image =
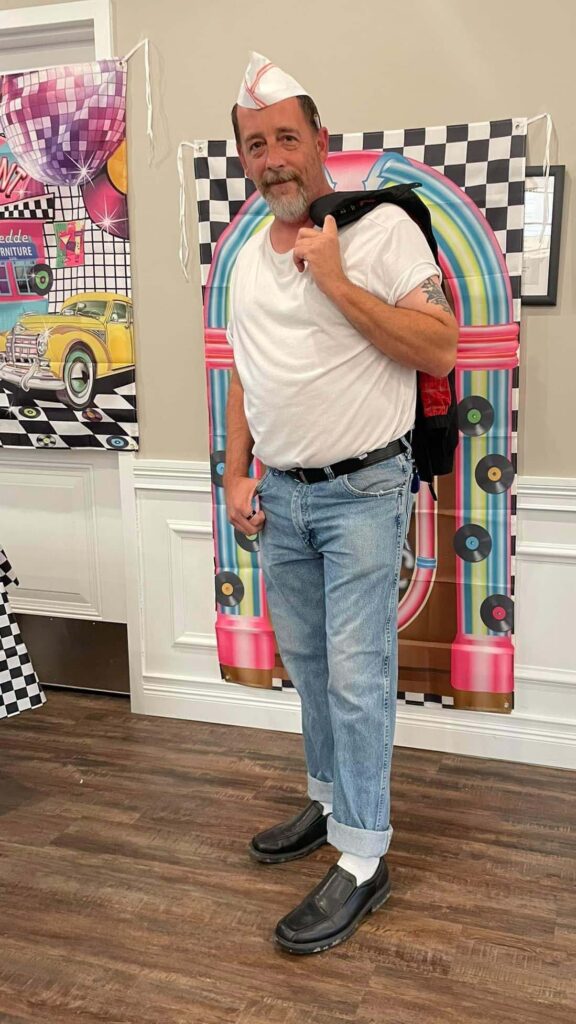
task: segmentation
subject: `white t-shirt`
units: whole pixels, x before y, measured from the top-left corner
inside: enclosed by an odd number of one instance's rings
[[[244,411],[254,442],[253,453],[263,464],[283,470],[298,467],[321,467],[371,451],[405,434],[414,425],[416,372],[390,359],[358,332],[315,284],[309,269],[298,273],[291,251],[281,254],[272,249],[269,225],[250,238],[239,253],[232,275],[227,337],[234,350],[235,362],[244,391]],[[392,305],[432,275],[441,275],[422,232],[406,213],[396,206],[385,204],[338,232],[344,272],[351,281]]]

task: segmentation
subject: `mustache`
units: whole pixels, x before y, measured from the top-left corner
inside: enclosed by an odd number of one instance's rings
[[[261,184],[264,189],[273,185],[291,181],[295,181],[297,184],[302,185],[302,180],[298,174],[294,171],[287,170],[275,172],[271,171],[264,172],[261,180]]]

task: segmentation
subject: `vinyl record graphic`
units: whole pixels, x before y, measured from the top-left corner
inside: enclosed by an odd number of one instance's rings
[[[493,594],[484,600],[480,608],[480,615],[484,624],[493,631],[499,633],[510,632],[513,628],[513,602],[509,596],[498,594]]]
[[[479,436],[491,430],[494,420],[494,408],[483,396],[471,395],[461,400],[458,405],[458,423],[460,431],[464,434],[470,436]]]
[[[102,421],[103,417],[102,413],[98,409],[91,407],[83,410],[82,413],[82,417],[85,421],[92,422],[98,422]]]
[[[53,272],[50,266],[46,264],[36,264],[32,269],[29,283],[32,291],[36,294],[42,296],[47,295],[51,289],[53,284],[54,278]]]
[[[241,580],[235,573],[228,571],[222,571],[217,574],[215,579],[216,591],[216,599],[219,604],[226,606],[237,606],[242,600],[244,596],[244,586]]]
[[[130,442],[129,438],[122,436],[111,436],[106,438],[106,442],[109,447],[114,449],[121,450],[125,449],[129,447]]]
[[[37,447],[42,447],[46,448],[51,447],[55,447],[57,443],[57,439],[55,435],[38,435],[36,442]]]
[[[496,494],[504,492],[512,486],[515,474],[511,461],[499,454],[490,454],[481,459],[476,466],[475,473],[476,482],[487,493]]]
[[[225,450],[215,450],[210,454],[211,475],[212,481],[216,486],[223,487],[223,478],[225,467],[225,460],[226,454]]]
[[[236,529],[234,531],[235,539],[239,546],[245,550],[251,552],[255,552],[259,550],[259,545],[258,534],[247,535]]]
[[[490,553],[492,549],[492,540],[488,531],[479,524],[464,524],[456,533],[453,539],[453,545],[455,550],[459,557],[465,561],[473,563],[484,560]]]
[[[41,413],[37,407],[31,406],[23,406],[20,411],[23,417],[27,419],[34,419],[40,417]]]

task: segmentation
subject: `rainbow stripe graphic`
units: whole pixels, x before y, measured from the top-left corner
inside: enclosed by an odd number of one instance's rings
[[[246,202],[237,217],[221,235],[215,252],[207,282],[204,308],[205,326],[209,328],[218,328],[225,329],[228,319],[228,292],[231,274],[238,254],[245,243],[255,234],[263,229],[272,219],[268,205],[258,193],[254,193]]]
[[[232,571],[238,575],[244,588],[244,595],[241,604],[223,608],[224,614],[233,615],[245,614],[257,617],[265,615],[266,603],[264,585],[256,553],[245,550],[236,541],[233,528],[227,518],[224,491],[223,487],[215,486],[214,491],[213,516],[214,537],[218,539],[218,568]],[[210,369],[208,375],[211,415],[216,434],[211,431],[212,451],[224,450],[226,441],[225,436],[225,411],[230,378],[231,374],[230,370]]]
[[[455,302],[457,318],[463,326],[483,326],[509,323],[513,318],[513,305],[508,273],[503,255],[491,228],[476,206],[461,189],[434,169],[395,153],[384,153],[375,163],[362,185],[367,190],[383,188],[390,185],[417,181],[422,184],[417,193],[430,209],[434,233],[438,243],[442,272],[449,281]]]

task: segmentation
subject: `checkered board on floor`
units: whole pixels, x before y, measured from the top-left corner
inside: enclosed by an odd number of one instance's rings
[[[330,136],[330,152],[382,150],[424,163],[443,174],[460,187],[486,217],[496,236],[506,260],[514,301],[514,319],[520,321],[521,272],[523,239],[525,160],[527,122],[525,117],[486,122],[436,127],[339,134]],[[202,288],[206,285],[214,251],[220,236],[256,188],[245,176],[237,154],[235,141],[196,141],[194,164],[197,188],[201,274]]]
[[[38,393],[0,386],[0,448],[86,448],[121,451],[137,449],[139,440],[134,366],[123,371],[98,379],[92,405],[84,410],[76,410],[52,393]],[[76,294],[96,292],[120,295],[129,299],[131,295],[130,240],[117,237],[102,229],[89,218],[79,187],[47,187],[47,196],[7,205],[2,211],[4,218],[44,220],[44,237],[48,261],[55,278],[47,298],[49,314],[59,313],[64,301]],[[79,221],[84,224],[84,262],[78,267],[57,267],[58,243],[53,223]],[[31,303],[29,313],[37,312]]]
[[[18,581],[4,551],[0,548],[0,719],[10,717],[43,704],[46,698],[33,668],[25,645],[22,639],[15,617],[10,608],[6,588],[11,584],[18,585]]]

